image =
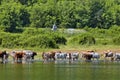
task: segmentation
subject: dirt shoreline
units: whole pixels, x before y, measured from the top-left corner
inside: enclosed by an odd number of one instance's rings
[[[48,52],[55,51],[68,52],[78,52],[82,53],[80,52],[91,51],[92,50],[99,53],[100,54],[101,54],[106,51],[109,50],[110,50],[114,53],[117,53],[115,52],[120,53],[120,49],[114,49],[116,48],[112,49],[113,48],[109,49],[87,49],[89,48],[83,49],[47,49],[41,50],[27,49],[11,49],[3,48],[5,49],[0,49],[0,51],[2,51],[7,50],[5,51],[10,52],[14,50],[30,50],[35,51],[39,54],[42,54],[42,52]]]
[[[46,52],[55,51],[68,52],[80,52],[80,53],[88,51],[92,51],[92,50],[99,53],[100,54],[102,54],[106,51],[110,50],[114,53],[117,53],[115,52],[120,53],[120,49],[110,49],[98,50],[88,49],[84,50],[80,50],[76,49],[71,50],[67,49],[69,50],[56,49],[52,49],[54,50],[50,50]]]

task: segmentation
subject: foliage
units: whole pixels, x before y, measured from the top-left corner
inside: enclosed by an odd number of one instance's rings
[[[85,32],[81,32],[73,34],[69,33],[62,33],[64,32],[60,30],[56,31],[53,31],[49,29],[46,30],[46,28],[37,29],[33,28],[25,28],[22,33],[10,33],[1,31],[0,34],[1,35],[0,38],[0,46],[6,48],[59,48],[61,45],[61,43],[64,47],[64,45],[69,46],[69,44],[71,44],[75,46],[76,44],[79,45],[90,45],[88,46],[95,45],[119,45],[119,37],[120,39],[119,35],[120,31],[119,26],[114,26],[109,29],[104,29],[94,28],[96,29],[91,28],[87,28]],[[82,31],[78,29],[77,29],[77,31]],[[68,36],[68,34],[70,35],[72,36]]]
[[[96,28],[96,27],[100,28],[107,29],[114,25],[120,26],[120,14],[119,16],[120,11],[119,0],[83,0],[76,0],[72,1],[64,0],[42,0],[1,0],[0,3],[1,4],[0,7],[0,29],[3,29],[4,31],[11,32],[15,32],[20,31],[16,29],[19,27],[24,27],[43,28],[51,28],[54,23],[60,28],[83,28],[87,26],[89,27]]]
[[[19,41],[16,40],[21,36],[18,34],[11,34],[7,33],[1,37],[2,39],[1,47],[2,45],[2,47],[11,48],[19,46]],[[8,35],[9,35],[9,36],[8,37]]]
[[[113,39],[113,43],[116,45],[120,45],[120,35],[114,38]]]
[[[23,27],[26,26],[30,24],[29,18],[30,14],[28,12],[25,8],[25,6],[23,6],[19,3],[12,1],[4,2],[4,0],[1,6],[0,4],[0,12],[1,10],[0,17],[0,22],[1,20],[0,24],[3,29],[4,26],[4,31],[11,32],[17,32],[17,29],[15,28],[19,27]]]
[[[11,48],[23,47],[23,48],[28,47],[32,47],[47,48],[58,48],[58,46],[52,38],[48,36],[42,35],[34,36],[30,36],[32,37],[28,36],[19,34],[8,34],[10,33],[7,34],[2,36],[0,39],[1,44],[0,44],[2,47]]]
[[[51,30],[46,28],[44,29],[37,29],[31,28],[27,29],[22,33],[25,34],[28,36],[34,35],[32,36],[36,35],[37,37],[39,35],[43,35],[44,37],[44,35],[52,38],[56,43],[57,44],[66,44],[67,41],[65,37],[60,33],[59,34],[59,30],[58,32],[51,31]],[[60,36],[60,34],[61,34],[61,35]]]
[[[54,39],[53,41],[50,37],[42,35],[38,35],[40,36],[34,36],[29,38],[23,42],[24,46],[25,47],[29,47],[27,46],[32,47],[46,48],[57,48],[59,47],[55,44]]]
[[[67,41],[67,39],[63,36],[59,35],[59,33],[55,34],[52,36],[53,41],[54,39],[56,43],[57,44],[64,44],[65,45]]]
[[[65,37],[61,35],[59,35],[60,33],[50,31],[52,32],[48,31],[50,30],[46,31],[45,29],[37,29],[32,28],[28,29],[24,29],[24,30],[22,34],[18,33],[5,33],[1,32],[0,35],[1,35],[0,38],[0,45],[3,47],[9,48],[22,47],[22,48],[27,47],[32,47],[47,48],[59,48],[59,46],[57,45],[62,44],[66,44],[66,40],[67,41]]]
[[[0,46],[2,43],[2,38],[0,38]]]
[[[75,43],[81,45],[87,45],[100,44],[105,45],[110,44],[114,44],[116,45],[119,41],[118,33],[119,35],[120,33],[120,1],[118,0],[70,0],[72,1],[64,0],[0,0],[0,46],[5,47],[11,48],[14,47],[29,47],[50,48],[58,48],[60,44],[65,44],[70,41],[73,45]],[[81,28],[85,30],[85,32],[71,34],[60,31],[54,31],[56,32],[51,31],[52,26],[53,24],[57,24],[58,29],[69,29],[67,28],[81,29]]]
[[[70,42],[72,42],[82,45],[92,45],[96,43],[95,38],[89,34],[80,34],[82,35],[78,35],[73,37],[72,38]]]

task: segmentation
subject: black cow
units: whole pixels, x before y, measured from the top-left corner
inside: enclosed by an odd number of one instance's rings
[[[5,63],[9,60],[8,59],[9,54],[5,51],[0,51],[0,58],[2,59],[1,63]]]

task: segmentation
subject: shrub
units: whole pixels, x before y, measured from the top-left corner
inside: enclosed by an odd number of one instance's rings
[[[2,47],[11,48],[19,46],[19,41],[15,41],[18,39],[19,40],[18,38],[21,36],[18,34],[8,34],[3,36],[2,37],[2,44],[1,42]],[[8,35],[9,35],[9,36],[8,37]]]
[[[120,36],[113,38],[113,43],[116,45],[120,45]]]
[[[43,28],[45,29],[39,28],[41,29],[37,28],[26,28],[23,33],[24,34],[29,35],[33,35],[46,34],[50,34],[52,31],[48,28]]]
[[[53,34],[52,37],[53,40],[55,40],[56,44],[64,44],[65,45],[67,41],[67,39],[65,37],[58,34]]]
[[[87,36],[80,37],[79,40],[79,44],[83,44],[82,45],[86,44],[91,45],[91,44],[95,44],[95,38],[91,36],[87,35]]]
[[[34,35],[39,34],[38,30],[33,28],[27,28],[29,29],[25,29],[23,33],[23,34]]]
[[[58,48],[58,47],[54,41],[54,39],[53,41],[50,37],[43,35],[39,35],[37,36],[33,36],[29,38],[22,43],[24,45],[22,46],[29,47],[33,47],[46,48]]]
[[[89,34],[83,34],[76,36],[71,39],[71,43],[72,42],[82,45],[92,45],[96,43],[95,38]]]
[[[0,46],[2,43],[2,38],[0,38]]]

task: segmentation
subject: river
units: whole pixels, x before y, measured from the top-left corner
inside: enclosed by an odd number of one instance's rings
[[[47,63],[39,62],[33,62],[35,63],[19,64],[14,64],[10,63],[4,64],[0,64],[0,80],[119,80],[120,78],[120,63],[118,62],[87,62],[83,62],[69,63],[61,62],[63,63],[46,62]]]

